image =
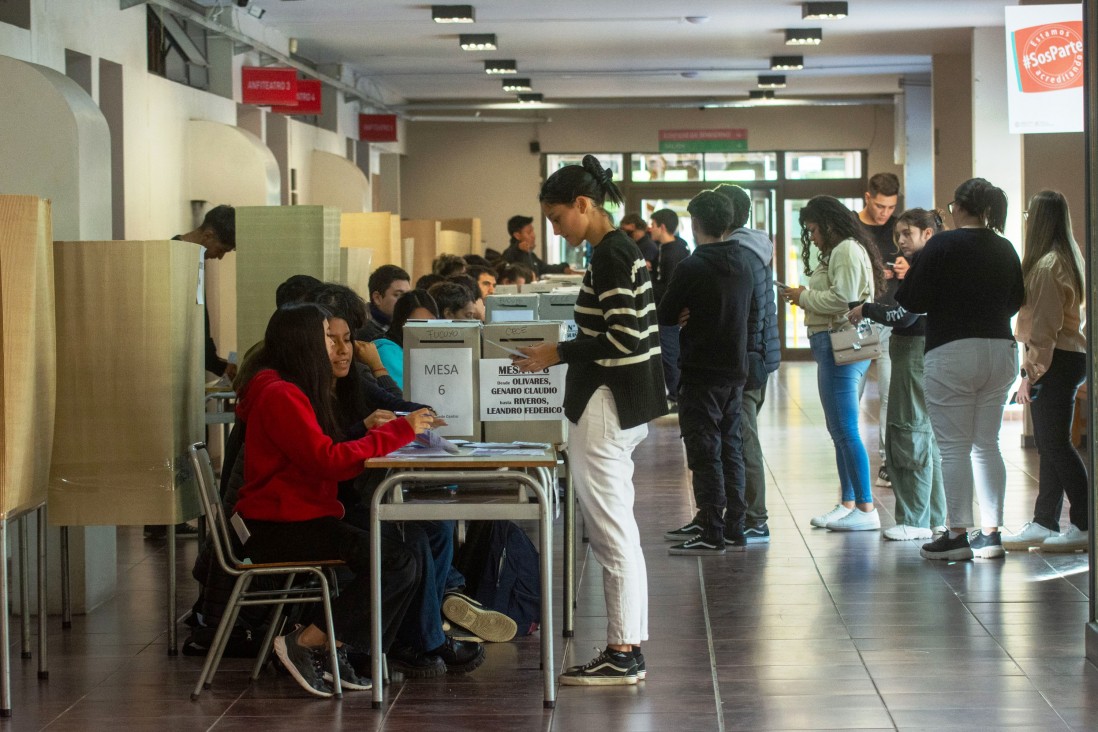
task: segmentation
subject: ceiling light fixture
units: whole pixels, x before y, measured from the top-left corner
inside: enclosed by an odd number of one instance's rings
[[[527,78],[517,78],[502,79],[502,88],[504,92],[527,92],[532,91],[531,79]]]
[[[761,89],[772,89],[785,88],[786,84],[786,76],[782,75],[758,75],[758,87]]]
[[[437,23],[471,23],[475,22],[475,17],[473,5],[431,5],[433,21]]]
[[[468,51],[497,50],[497,38],[495,34],[459,34],[459,44],[462,49]]]
[[[710,20],[709,16],[686,16],[684,19],[689,23],[697,25],[706,23]]]
[[[525,93],[521,94],[518,94],[518,101],[523,104],[534,104],[543,102],[544,95],[540,93]]]
[[[757,100],[775,99],[775,92],[771,90],[749,90],[749,99]]]
[[[812,28],[792,29],[785,29],[785,45],[819,45],[822,41],[822,29],[818,28]]]
[[[770,69],[773,71],[779,71],[802,70],[804,67],[804,56],[772,56],[770,63]]]
[[[486,74],[512,74],[517,73],[517,65],[515,60],[487,60],[483,63]]]
[[[247,9],[248,14],[257,19],[262,19],[266,12],[266,10],[255,5],[249,5]]]
[[[833,20],[845,18],[848,14],[848,2],[806,2],[802,4],[802,19],[821,20]]]

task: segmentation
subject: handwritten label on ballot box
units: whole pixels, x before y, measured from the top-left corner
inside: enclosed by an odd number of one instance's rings
[[[440,428],[437,432],[442,435],[468,435],[473,432],[474,394],[471,388],[473,373],[473,350],[466,348],[414,348],[409,351],[410,366],[413,376],[410,380],[409,401],[431,405],[437,414],[447,422],[447,426]]]
[[[482,421],[536,421],[565,419],[563,408],[566,367],[558,366],[540,372],[522,373],[513,365],[510,359],[483,359],[479,362],[480,370],[480,408]]]

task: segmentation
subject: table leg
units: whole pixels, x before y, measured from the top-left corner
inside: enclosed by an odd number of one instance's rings
[[[552,580],[542,582],[541,614],[542,618],[541,646],[544,681],[544,708],[551,709],[555,707],[555,686],[556,682],[554,669],[552,618]],[[539,469],[540,476],[544,490],[541,497],[540,544],[540,570],[542,578],[552,578],[552,522],[553,518],[552,501],[550,491],[555,489],[551,484],[551,473],[546,469]]]
[[[59,531],[60,537],[60,543],[61,594],[62,614],[62,629],[72,629],[72,608],[70,574],[69,531],[69,527],[61,526]]]
[[[11,708],[10,625],[10,617],[8,609],[8,596],[9,590],[8,563],[4,557],[0,564],[0,717],[10,717],[12,712]],[[0,544],[6,556],[7,548],[7,536],[8,520],[0,518]]]
[[[384,682],[382,668],[381,631],[382,621],[381,598],[381,526],[377,510],[378,501],[375,501],[371,516],[370,539],[370,581],[371,603],[370,621],[371,625],[371,671],[373,683],[372,696],[372,707],[379,710],[382,706]],[[379,491],[387,486],[387,481],[383,481]]]
[[[167,596],[166,600],[167,604],[168,641],[167,652],[168,657],[178,655],[177,639],[176,614],[176,525],[173,521],[168,523],[166,536],[168,553]]]
[[[571,470],[565,461],[566,474],[564,498],[563,521],[563,618],[562,637],[573,637],[574,633],[576,600],[576,508],[574,488]]]
[[[43,505],[37,509],[37,584],[38,619],[38,679],[48,679],[49,674],[47,660],[47,628],[48,606],[47,580],[48,576],[47,553],[48,540],[47,533],[47,507]]]
[[[21,658],[28,659],[32,658],[31,647],[31,630],[29,620],[30,615],[29,558],[29,528],[27,515],[23,515],[18,520],[18,543],[21,619]],[[3,611],[7,612],[8,607],[4,606]]]

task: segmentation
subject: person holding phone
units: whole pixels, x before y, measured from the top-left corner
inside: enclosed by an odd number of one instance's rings
[[[871,493],[869,459],[858,428],[859,384],[868,367],[867,361],[837,365],[835,360],[829,332],[847,327],[846,314],[852,307],[874,299],[874,293],[884,288],[885,281],[880,255],[859,223],[856,215],[835,198],[828,196],[815,196],[800,211],[802,257],[809,287],[784,288],[779,292],[784,300],[803,308],[813,357],[818,366],[817,382],[828,431],[834,444],[841,489],[840,501],[832,509],[811,519],[812,526],[838,531],[879,530],[880,520]],[[817,251],[815,257],[810,249],[814,245]]]
[[[1022,270],[1025,278],[1025,300],[1018,314],[1016,338],[1025,348],[1022,360],[1022,379],[1016,396],[1018,403],[1029,404],[1040,461],[1039,488],[1032,521],[1025,524],[1018,533],[1002,538],[1004,547],[1016,550],[1038,545],[1043,551],[1085,551],[1088,547],[1089,521],[1088,484],[1085,466],[1071,439],[1076,394],[1086,374],[1086,340],[1082,330],[1082,310],[1084,298],[1083,261],[1072,233],[1070,215],[1065,197],[1059,192],[1044,190],[1035,195],[1029,205]],[[1065,494],[1069,501],[1070,526],[1061,534],[1059,521]]]

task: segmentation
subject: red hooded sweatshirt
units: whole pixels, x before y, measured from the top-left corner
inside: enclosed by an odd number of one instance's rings
[[[336,443],[321,430],[310,402],[300,388],[284,379],[274,370],[266,369],[259,372],[245,387],[236,412],[246,425],[244,479],[235,508],[246,519],[279,522],[300,522],[328,516],[343,517],[344,508],[337,498],[337,481],[352,479],[363,471],[365,459],[384,455],[410,443],[415,437],[413,429],[405,419],[397,419],[370,431],[362,439]]]

